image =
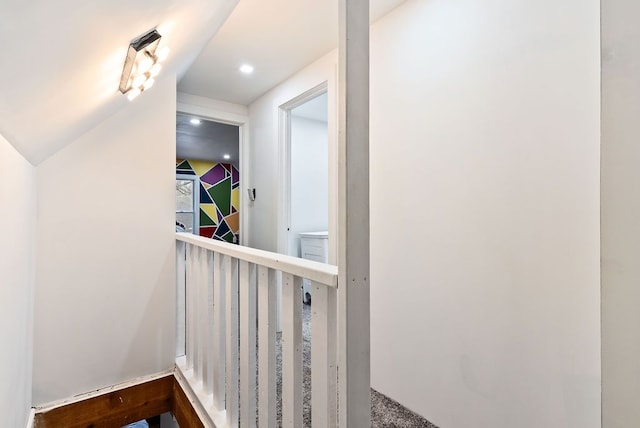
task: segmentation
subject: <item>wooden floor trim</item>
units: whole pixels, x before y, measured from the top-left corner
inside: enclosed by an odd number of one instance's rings
[[[141,420],[169,412],[173,413],[180,426],[191,428],[206,428],[172,371],[161,377],[157,377],[134,385],[110,388],[42,408],[35,409],[34,428],[105,428],[120,427]]]

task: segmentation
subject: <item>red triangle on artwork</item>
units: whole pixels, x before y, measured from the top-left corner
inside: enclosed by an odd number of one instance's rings
[[[204,227],[200,227],[200,236],[202,236],[208,238],[212,238],[214,235],[216,231],[217,227],[211,226],[202,226]]]

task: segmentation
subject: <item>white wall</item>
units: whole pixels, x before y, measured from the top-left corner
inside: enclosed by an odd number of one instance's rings
[[[328,230],[328,131],[327,122],[318,121],[292,115],[291,120],[291,213],[290,254],[299,257],[300,253],[300,242],[299,233],[306,232]]]
[[[640,147],[638,143],[640,136],[640,29],[636,18],[640,15],[640,3],[629,0],[603,0],[602,5],[602,254],[602,324],[603,428],[625,428],[637,425],[640,418],[640,391],[637,387],[640,383],[640,288],[638,284],[640,269],[638,258],[640,251],[640,186]]]
[[[248,246],[273,251],[278,250],[278,227],[285,225],[279,223],[283,216],[282,210],[284,205],[280,199],[283,177],[281,173],[284,167],[280,153],[280,144],[278,135],[279,125],[279,107],[305,92],[323,83],[328,82],[327,92],[329,107],[328,119],[329,139],[329,165],[335,164],[335,153],[332,149],[335,138],[336,115],[335,108],[335,82],[337,58],[336,52],[332,52],[305,68],[252,103],[249,107],[251,155],[250,172],[250,187],[256,187],[256,200],[247,206],[251,234]],[[336,207],[329,207],[333,214],[329,214],[329,230],[335,230]],[[332,169],[329,173],[329,187],[333,187],[337,176]]]
[[[480,427],[596,427],[600,425],[599,166],[599,3],[595,0],[486,0],[480,1],[410,0],[375,24],[372,31],[371,70],[371,282],[372,386],[446,428]],[[265,201],[272,202],[277,174],[277,111],[279,91],[319,72],[316,68],[304,70],[250,106],[254,155],[252,169],[256,182],[269,190]],[[255,241],[261,248],[275,248],[273,207],[262,199],[252,213]]]
[[[175,77],[169,76],[122,110],[39,165],[37,170],[38,218],[37,280],[35,300],[34,379],[34,402],[41,403],[63,398],[140,376],[171,368],[174,360],[174,313],[175,263],[174,248],[175,124],[176,102]]]
[[[372,385],[443,427],[581,427],[600,427],[599,244],[599,1],[595,0],[460,0],[411,0],[377,23],[372,33],[371,68],[371,171]]]
[[[35,192],[35,168],[30,164],[0,135],[0,214],[0,227],[2,231],[0,242],[0,341],[2,348],[0,355],[0,427],[21,427],[25,426],[32,403],[31,396],[33,341],[33,292],[35,255],[36,205]]]

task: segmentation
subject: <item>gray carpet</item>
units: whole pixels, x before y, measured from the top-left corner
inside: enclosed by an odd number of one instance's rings
[[[371,427],[376,428],[416,428],[420,427],[437,428],[436,426],[420,416],[412,412],[400,404],[371,388],[371,406],[372,416]],[[304,428],[311,427],[311,323],[310,319],[311,315],[310,305],[303,305],[303,375],[304,379],[303,394],[303,408]],[[278,333],[277,350],[277,403],[277,414],[278,426],[281,426],[282,415],[281,398],[282,391],[281,376],[282,371],[281,360],[281,337]]]

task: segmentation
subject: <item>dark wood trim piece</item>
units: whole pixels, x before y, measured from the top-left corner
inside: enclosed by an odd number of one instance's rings
[[[159,415],[173,410],[173,401],[175,385],[175,379],[173,373],[164,377],[141,384],[114,391],[108,393],[39,413],[35,415],[34,428],[107,428],[120,427],[144,419]],[[191,425],[182,425],[186,427]]]
[[[36,412],[34,422],[34,428],[109,428],[120,427],[143,419],[147,419],[170,411],[175,417],[179,425],[186,428],[205,428],[203,424],[181,386],[173,374],[137,385],[109,392],[101,395],[65,405],[46,411]]]
[[[204,424],[203,424],[185,393],[182,387],[176,379],[174,379],[174,384],[173,409],[171,410],[180,427],[191,428],[204,428]]]

